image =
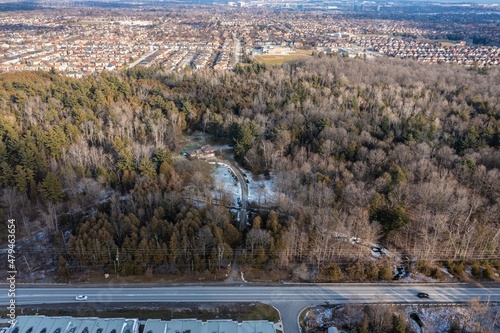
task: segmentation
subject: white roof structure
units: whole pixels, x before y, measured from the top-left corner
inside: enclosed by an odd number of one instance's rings
[[[244,321],[240,323],[232,320],[213,320],[203,321],[195,319],[177,319],[168,321],[164,321],[155,319],[149,319],[146,323],[143,333],[215,333],[276,333],[275,325],[271,322],[262,320],[260,321]]]
[[[8,328],[6,333],[139,333],[139,319],[112,318],[78,317],[49,317],[36,315],[34,316],[19,316],[11,327]],[[169,321],[165,321],[157,319],[148,319],[145,323],[144,329],[142,333],[276,333],[274,323],[262,320],[258,321],[248,321],[238,322],[230,320],[213,320],[203,321],[195,319],[174,319]]]
[[[6,333],[138,333],[139,325],[138,319],[110,318],[90,318],[68,317],[49,317],[38,315],[33,316],[21,316],[17,317],[15,323],[8,329]]]

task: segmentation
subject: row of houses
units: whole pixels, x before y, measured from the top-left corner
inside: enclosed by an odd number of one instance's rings
[[[443,46],[436,42],[419,42],[412,39],[402,39],[386,36],[373,36],[367,37],[353,36],[349,39],[353,44],[394,57],[405,59],[407,58],[425,62],[443,62],[470,65],[476,63],[480,66],[494,66],[500,64],[500,48],[491,46],[469,46],[463,41],[451,46]]]

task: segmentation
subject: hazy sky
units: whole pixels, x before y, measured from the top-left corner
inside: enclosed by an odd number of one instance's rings
[[[474,3],[493,4],[500,4],[500,0],[421,0],[424,1],[428,1],[446,3]]]

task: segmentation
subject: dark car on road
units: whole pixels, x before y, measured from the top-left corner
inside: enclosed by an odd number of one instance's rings
[[[417,297],[422,298],[429,298],[429,295],[426,293],[421,292],[417,294]]]

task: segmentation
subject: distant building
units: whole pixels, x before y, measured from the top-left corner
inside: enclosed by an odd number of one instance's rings
[[[192,159],[196,159],[205,158],[215,157],[215,151],[213,147],[209,145],[205,145],[198,149],[190,150],[186,152],[188,158]]]
[[[260,55],[264,54],[264,47],[262,46],[258,46],[253,49],[253,54],[256,55]]]
[[[338,51],[338,52],[341,56],[350,57],[348,58],[353,58],[359,55],[354,51],[355,50],[343,48],[339,48]]]

